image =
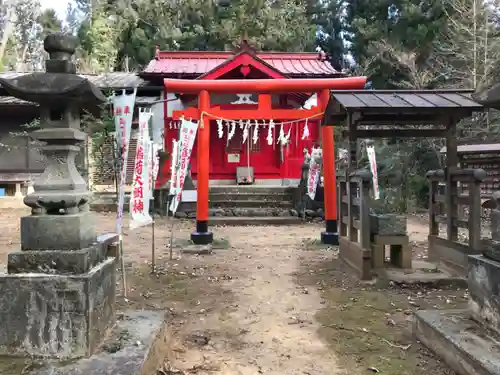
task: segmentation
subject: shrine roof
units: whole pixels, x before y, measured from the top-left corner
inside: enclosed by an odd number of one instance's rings
[[[207,73],[228,62],[239,54],[232,52],[208,52],[194,51],[190,52],[176,51],[158,51],[155,59],[151,61],[141,74],[146,75],[162,75],[174,78],[196,78]],[[297,53],[275,52],[257,52],[252,55],[263,61],[282,74],[291,77],[329,77],[343,75],[335,69],[320,53]]]

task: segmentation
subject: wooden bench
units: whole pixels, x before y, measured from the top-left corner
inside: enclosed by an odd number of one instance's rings
[[[371,242],[372,256],[372,268],[377,269],[384,268],[385,262],[385,252],[386,246],[390,246],[390,264],[396,267],[406,269],[411,269],[412,265],[412,251],[409,245],[409,237],[405,235],[374,235]]]

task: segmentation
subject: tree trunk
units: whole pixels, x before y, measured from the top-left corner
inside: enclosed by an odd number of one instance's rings
[[[7,9],[6,14],[5,21],[5,25],[0,43],[0,62],[2,61],[5,54],[7,44],[11,34],[12,34],[13,30],[15,14],[14,9],[14,5],[9,0],[5,5]]]

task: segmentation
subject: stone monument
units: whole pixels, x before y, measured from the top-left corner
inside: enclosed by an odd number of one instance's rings
[[[421,310],[416,313],[415,326],[416,337],[425,345],[437,354],[459,375],[480,374],[500,374],[500,192],[495,192],[492,196],[492,203],[494,207],[491,212],[491,239],[483,241],[483,255],[469,255],[468,260],[468,280],[469,298],[468,309],[445,311]]]
[[[71,59],[77,45],[76,38],[53,33],[45,38],[44,47],[51,57],[46,62],[46,71],[24,75],[13,79],[0,79],[0,84],[11,96],[40,104],[40,129],[32,132],[31,136],[44,144],[41,148],[46,160],[45,171],[34,184],[34,191],[25,198],[24,203],[31,208],[31,215],[21,218],[21,251],[8,254],[8,273],[0,276],[0,354],[13,355],[29,355],[46,357],[73,358],[91,355],[99,345],[109,329],[115,325],[116,260],[107,254],[109,242],[115,240],[114,236],[97,237],[93,224],[95,220],[89,209],[90,193],[84,180],[77,170],[74,160],[87,136],[80,128],[81,111],[94,109],[106,99],[95,85],[77,74],[75,66]]]

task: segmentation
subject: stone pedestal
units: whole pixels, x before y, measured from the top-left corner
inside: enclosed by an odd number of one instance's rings
[[[469,271],[468,284],[470,297],[469,302],[469,310],[472,319],[500,333],[500,262],[489,259],[481,255],[469,256]]]
[[[106,100],[98,88],[87,80],[75,74],[76,70],[71,58],[76,46],[75,38],[53,33],[46,38],[44,45],[51,58],[46,61],[47,72],[20,76],[11,80],[0,79],[0,84],[10,95],[40,104],[40,128],[31,133],[32,137],[42,142],[41,150],[46,159],[46,168],[34,183],[34,191],[25,197],[24,203],[31,208],[31,215],[21,218],[21,251],[9,254],[8,263],[8,274],[0,275],[0,354],[4,355],[67,358],[76,358],[91,355],[106,336],[108,330],[115,325],[116,259],[107,255],[108,247],[118,240],[118,236],[96,237],[93,214],[89,212],[89,200],[91,195],[84,180],[76,169],[75,158],[87,136],[80,128],[80,113],[86,109],[90,110]]]
[[[4,355],[34,356],[64,358],[75,358],[92,355],[106,335],[107,331],[115,325],[115,312],[116,262],[113,257],[80,274],[62,274],[24,273],[0,275],[0,326],[4,327],[0,336],[0,353]]]
[[[21,218],[21,246],[22,250],[67,250],[83,249],[91,245],[96,239],[93,215],[90,211],[77,214],[60,215],[25,216]]]

